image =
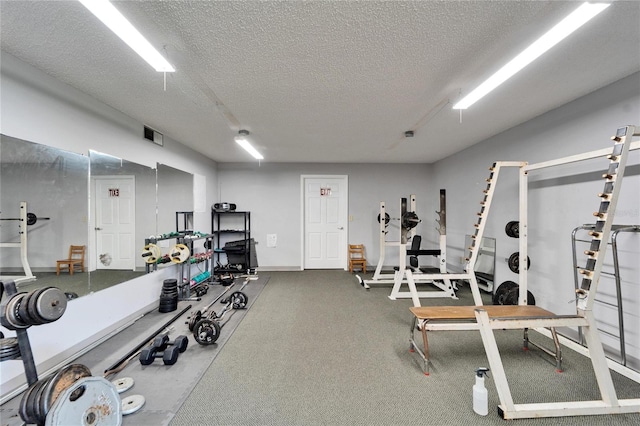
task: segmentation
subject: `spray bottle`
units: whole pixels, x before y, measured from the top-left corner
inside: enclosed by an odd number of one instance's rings
[[[488,372],[489,368],[482,367],[476,369],[475,372],[476,373],[475,384],[473,387],[473,410],[478,414],[484,416],[488,414],[488,392],[484,384],[484,379]]]

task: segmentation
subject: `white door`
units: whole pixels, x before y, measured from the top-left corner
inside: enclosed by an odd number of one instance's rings
[[[302,176],[303,200],[304,205],[303,210],[304,217],[303,222],[303,269],[347,269],[346,249],[348,232],[347,228],[348,212],[348,181],[347,176]]]
[[[125,176],[103,177],[95,178],[95,209],[96,253],[97,257],[96,261],[97,269],[108,269],[135,270],[135,260],[134,256],[135,244],[135,176]]]

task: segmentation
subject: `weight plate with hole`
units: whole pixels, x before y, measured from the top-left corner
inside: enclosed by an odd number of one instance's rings
[[[141,395],[131,395],[123,399],[121,404],[122,408],[122,414],[127,415],[132,414],[140,410],[145,403],[145,398]]]
[[[390,221],[390,215],[387,213],[385,213],[385,225],[387,225]],[[380,213],[379,215],[378,213],[377,219],[378,223],[380,223],[381,217]]]
[[[122,377],[124,378],[120,378],[113,381],[112,382],[116,389],[119,394],[124,392],[132,388],[134,384],[134,382],[133,378],[129,377]]]
[[[402,228],[407,229],[412,229],[417,226],[417,224],[421,222],[421,220],[420,220],[415,212],[405,212],[407,213],[403,214],[401,224],[402,224]]]
[[[48,323],[58,320],[65,312],[67,304],[67,299],[65,294],[59,289],[55,287],[49,287],[39,294],[35,305],[36,307],[39,318]]]
[[[91,372],[89,368],[81,364],[72,364],[62,368],[52,376],[50,380],[48,380],[43,398],[44,398],[44,413],[48,412],[50,407],[54,404],[56,400],[63,391],[68,388],[81,378],[85,378],[91,376]]]
[[[170,253],[170,258],[173,263],[183,263],[189,258],[190,254],[189,248],[184,244],[177,244],[171,248]]]
[[[248,297],[242,292],[238,291],[231,294],[230,298],[231,304],[232,302],[233,309],[244,309],[247,305],[248,301]]]
[[[148,244],[143,247],[142,256],[145,262],[145,263],[152,264],[157,262],[162,256],[160,248],[155,244]]]
[[[64,390],[53,404],[50,411],[46,415],[45,426],[72,425],[85,425],[118,426],[122,425],[122,405],[119,394],[112,383],[101,377],[83,377]]]
[[[507,236],[514,238],[519,238],[519,221],[511,221],[506,224],[505,228],[505,232]]]
[[[219,336],[221,328],[218,322],[210,319],[202,319],[196,323],[194,329],[193,334],[196,341],[197,342],[202,345],[207,345],[215,343]]]
[[[503,304],[508,305],[519,305],[519,295],[520,289],[517,287],[510,290],[505,296]],[[527,305],[535,305],[535,298],[531,292],[527,290]]]
[[[163,363],[166,365],[172,365],[176,363],[180,353],[179,348],[176,346],[169,346],[168,348],[164,350],[163,355]]]
[[[519,252],[516,252],[512,253],[508,260],[508,266],[511,271],[515,273],[519,273],[519,260],[520,256]],[[530,267],[530,259],[527,255],[527,271]]]
[[[493,305],[504,305],[506,304],[504,300],[509,291],[514,288],[518,288],[518,284],[512,281],[505,281],[499,285],[495,292],[493,296]]]

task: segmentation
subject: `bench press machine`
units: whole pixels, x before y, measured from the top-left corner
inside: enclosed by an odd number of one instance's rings
[[[526,302],[526,262],[520,262],[521,289],[518,305],[413,307],[409,308],[414,316],[410,338],[410,348],[418,353],[424,362],[425,374],[428,374],[429,352],[427,331],[440,330],[479,330],[500,401],[498,412],[504,419],[595,415],[625,413],[640,413],[640,398],[630,399],[618,399],[596,324],[593,307],[613,221],[629,149],[640,149],[640,142],[632,142],[633,136],[640,136],[640,130],[633,126],[627,126],[619,129],[613,139],[614,149],[607,149],[531,165],[523,164],[520,168],[520,259],[526,259],[527,229],[527,172],[533,170],[605,156],[610,162],[607,170],[603,175],[605,183],[603,192],[598,194],[601,200],[599,208],[594,214],[596,220],[589,249],[584,252],[587,257],[586,266],[579,271],[583,275],[582,282],[576,292],[576,315],[557,315],[536,306],[528,306]],[[493,331],[495,329],[509,329],[550,328],[556,347],[556,361],[559,368],[561,357],[555,327],[581,326],[601,396],[601,400],[556,402],[527,404],[515,404],[511,393]],[[423,339],[423,350],[415,343],[414,336],[416,326],[421,330]],[[525,345],[528,340],[525,333]]]
[[[415,307],[420,305],[419,298],[430,298],[445,297],[457,299],[455,292],[456,288],[453,280],[457,278],[447,275],[446,254],[446,190],[440,189],[440,211],[435,212],[439,215],[438,223],[439,239],[439,249],[424,250],[420,248],[421,237],[415,234],[415,227],[406,227],[403,220],[401,231],[401,238],[399,242],[386,241],[387,224],[384,219],[387,215],[385,211],[385,204],[381,201],[380,210],[380,257],[374,274],[371,280],[363,280],[358,276],[361,285],[367,289],[372,285],[381,284],[394,284],[389,298],[393,300],[401,298],[411,298]],[[385,257],[386,246],[399,246],[399,265],[392,274],[383,274],[382,269]],[[418,269],[418,256],[429,255],[438,257],[438,266],[435,273],[425,272]],[[415,283],[431,283],[439,290],[418,291]],[[410,211],[414,213],[416,206],[416,195],[410,195]],[[406,199],[402,198],[401,203],[401,212],[403,218],[407,212]],[[410,291],[401,291],[401,287],[404,282],[408,285]],[[411,256],[412,265],[407,266],[407,256]]]

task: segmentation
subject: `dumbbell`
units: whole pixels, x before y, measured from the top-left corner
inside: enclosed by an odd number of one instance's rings
[[[187,336],[178,336],[174,342],[170,342],[167,335],[163,335],[155,338],[153,343],[148,347],[142,350],[139,357],[139,360],[142,365],[150,365],[157,358],[162,358],[165,365],[172,365],[176,363],[180,353],[185,351],[188,344],[188,340]]]
[[[182,353],[186,351],[188,344],[188,337],[185,335],[181,335],[177,337],[173,342],[169,341],[169,336],[165,334],[155,338],[152,344],[152,347],[156,347],[158,351],[164,351],[167,347],[172,346],[178,347],[179,352]]]

